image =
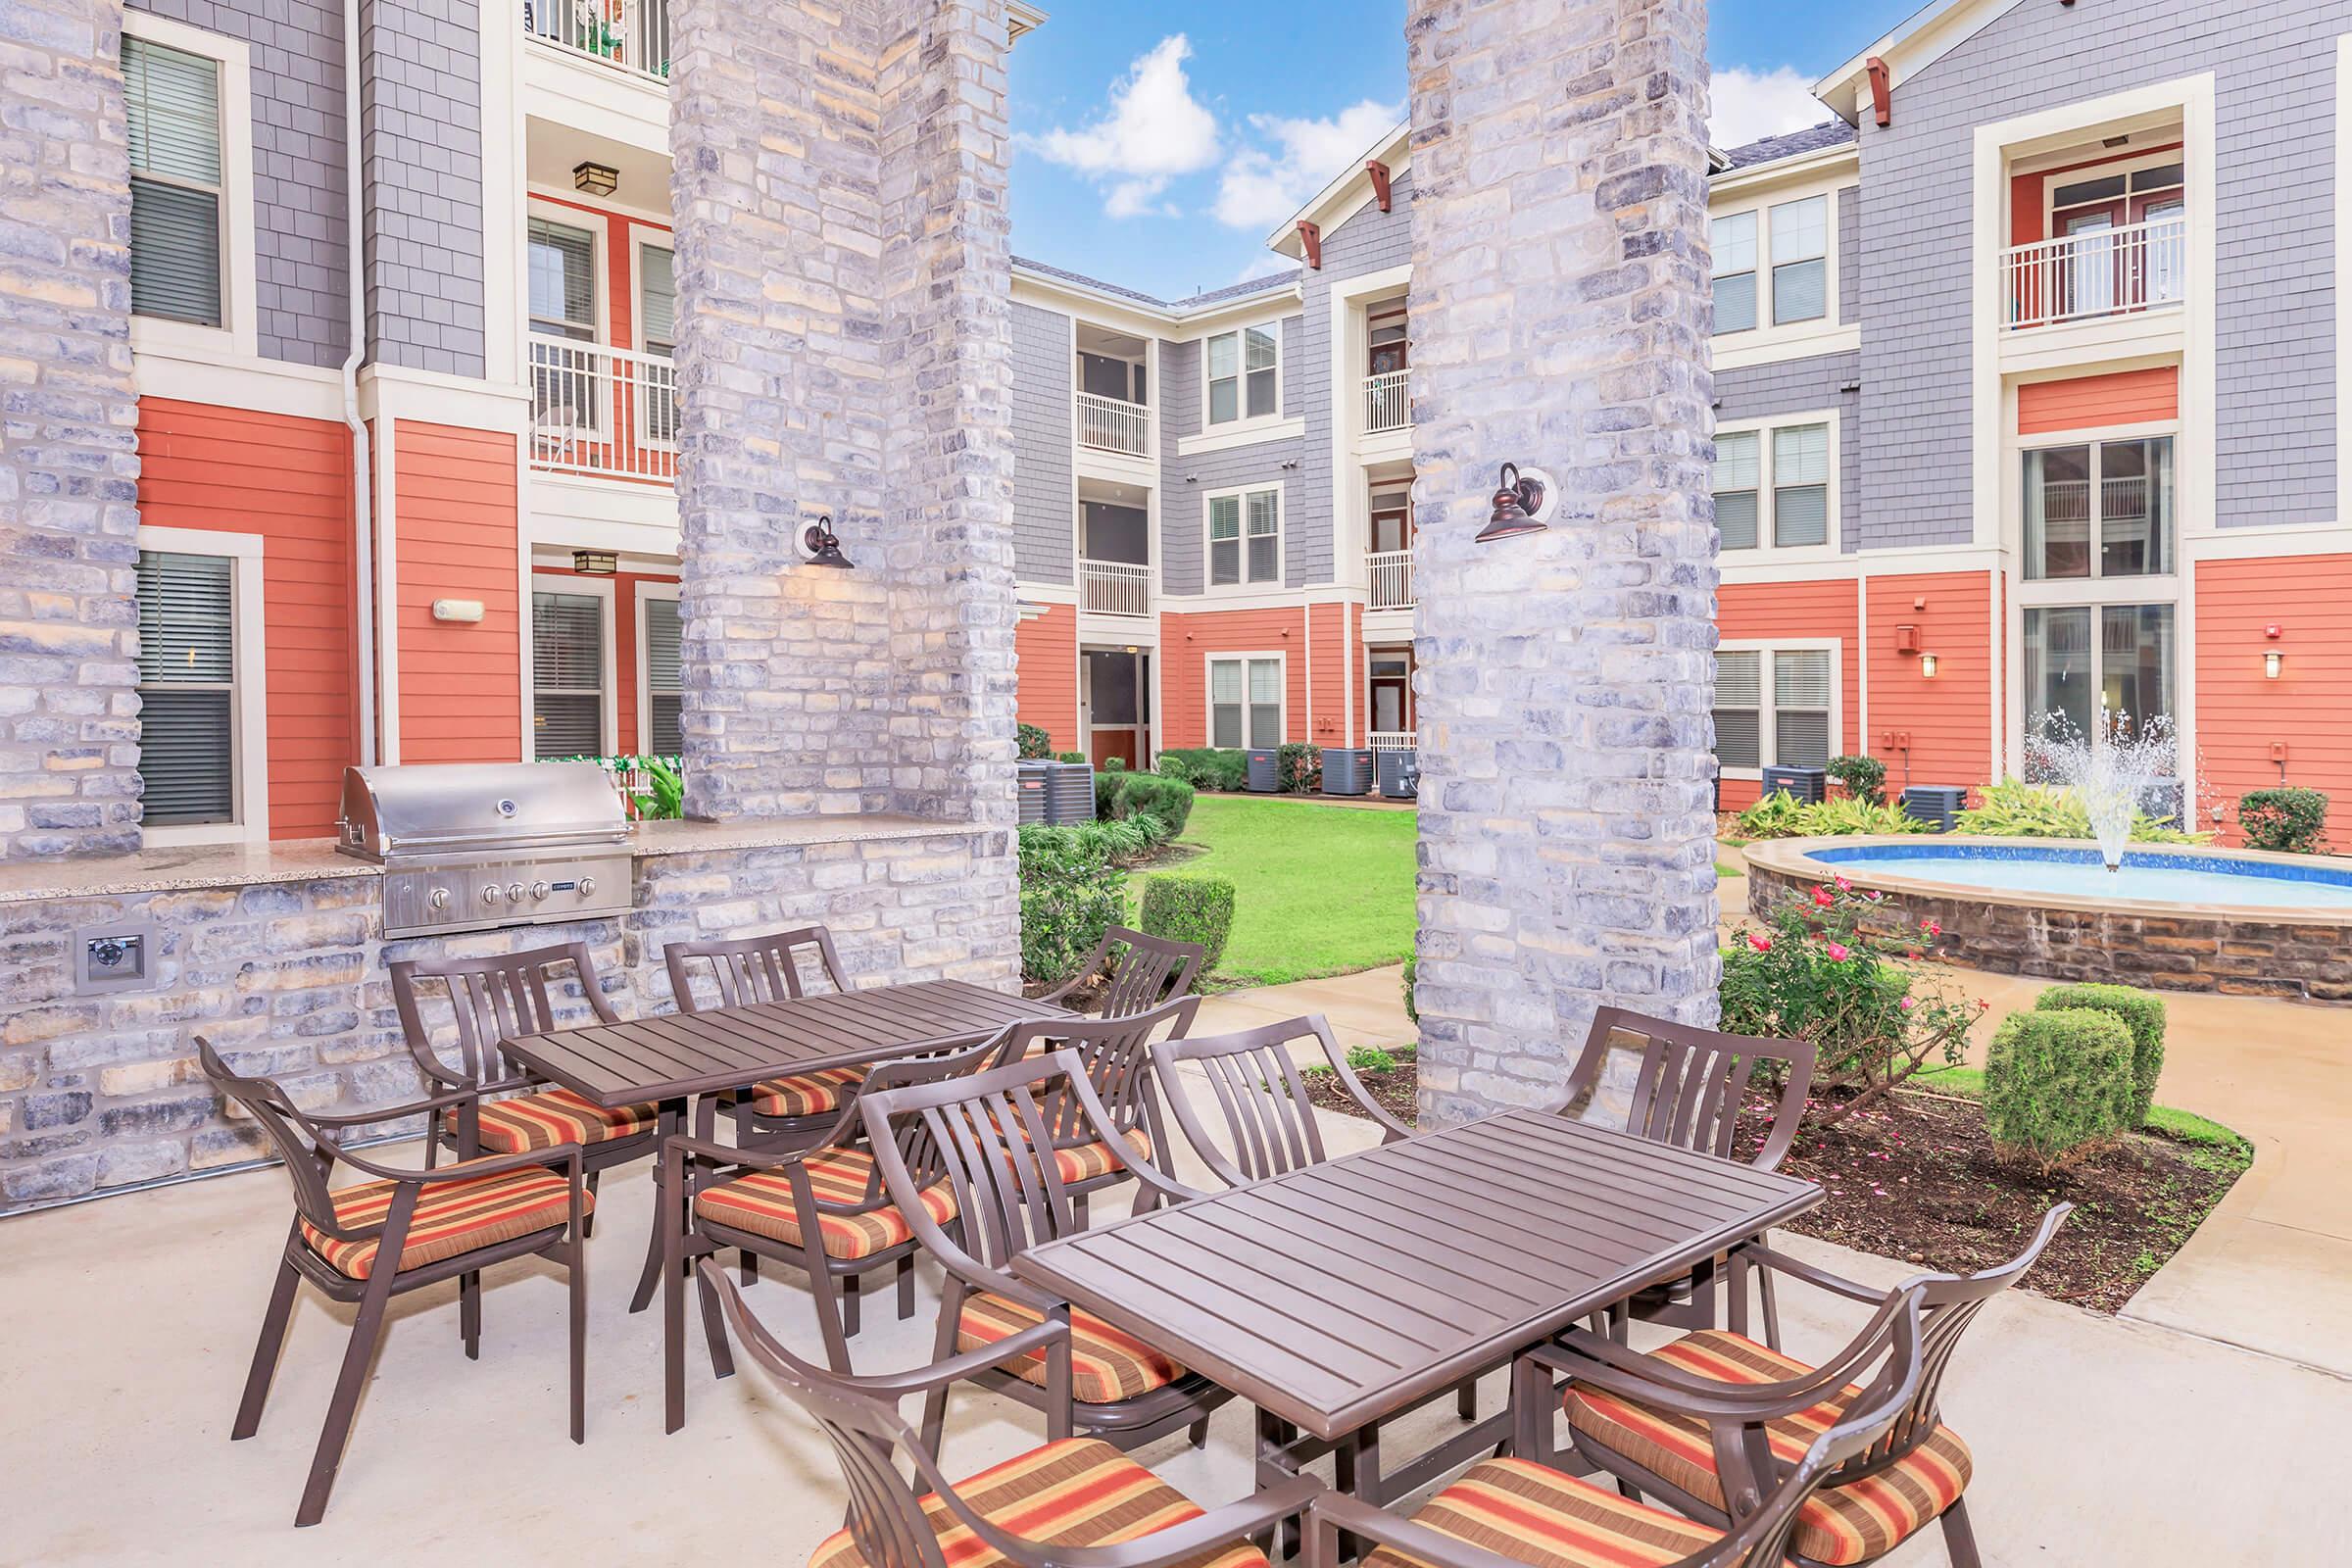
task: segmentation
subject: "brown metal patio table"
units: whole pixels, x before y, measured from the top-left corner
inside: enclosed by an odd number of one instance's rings
[[[1261,1478],[1344,1445],[1353,1489],[1371,1502],[1405,1494],[1494,1444],[1508,1432],[1508,1415],[1490,1418],[1383,1480],[1377,1450],[1377,1423],[1495,1365],[1580,1320],[1824,1200],[1816,1184],[1544,1112],[1513,1111],[1338,1158],[1052,1242],[1017,1254],[1010,1266],[1019,1277],[1132,1334],[1306,1434],[1310,1442],[1261,1444]]]
[[[509,1038],[501,1048],[511,1057],[604,1108],[659,1102],[662,1141],[680,1131],[689,1100],[769,1080],[979,1043],[1008,1024],[1067,1013],[1061,1005],[958,981],[944,980],[874,986],[767,1003],[659,1015]],[[660,1206],[631,1311],[644,1310],[661,1279]]]

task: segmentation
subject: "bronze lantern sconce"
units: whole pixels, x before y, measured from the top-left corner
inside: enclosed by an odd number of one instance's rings
[[[1501,465],[1498,487],[1493,498],[1490,520],[1473,541],[1481,544],[1545,529],[1557,504],[1549,476],[1533,467],[1523,472],[1514,462]]]
[[[844,569],[852,568],[854,564],[841,551],[839,539],[832,529],[832,517],[825,514],[804,530],[803,541],[809,564]]]

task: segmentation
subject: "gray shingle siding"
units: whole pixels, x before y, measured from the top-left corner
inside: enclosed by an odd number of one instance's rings
[[[1303,272],[1305,348],[1301,358],[1309,382],[1299,411],[1305,419],[1304,451],[1313,457],[1301,467],[1299,521],[1293,531],[1287,573],[1292,586],[1327,583],[1336,579],[1332,448],[1335,397],[1356,397],[1359,367],[1333,367],[1330,301],[1334,288],[1366,274],[1411,264],[1411,182],[1410,171],[1393,181],[1391,211],[1384,213],[1371,202],[1322,235],[1322,270]]]
[[[460,0],[363,0],[363,174],[368,193],[364,247],[367,269],[367,321],[373,358],[410,368],[477,378],[485,372],[484,272],[479,45],[476,6]],[[504,26],[512,21],[501,9],[492,13]]]
[[[1298,438],[1258,442],[1187,458],[1177,455],[1178,441],[1198,431],[1201,423],[1200,344],[1196,342],[1162,343],[1160,357],[1162,481],[1160,501],[1162,548],[1161,591],[1168,594],[1200,594],[1203,587],[1204,495],[1220,490],[1276,483],[1281,484],[1286,581],[1295,586],[1303,580],[1298,559],[1300,518],[1305,507],[1306,443]],[[1283,402],[1285,417],[1298,413],[1301,391],[1302,318],[1295,315],[1283,320]],[[1328,556],[1328,511],[1322,527]]]
[[[1841,325],[1853,325],[1861,319],[1860,274],[1863,258],[1861,228],[1861,192],[1859,186],[1846,186],[1838,191],[1838,317]]]
[[[243,41],[249,45],[254,161],[257,347],[262,358],[311,366],[337,367],[348,350],[346,280],[348,267],[341,6],[313,0],[139,0],[131,9]]]
[[[1026,303],[1011,306],[1013,375],[1012,419],[1015,448],[1014,534],[1016,577],[1023,581],[1067,585],[1073,581],[1074,529],[1072,399],[1073,318]]]
[[[2216,521],[2224,526],[2323,521],[2335,515],[2333,237],[2322,216],[2333,210],[2333,38],[2346,27],[2343,0],[2284,0],[2249,28],[2241,12],[2193,0],[2083,0],[2065,11],[2018,8],[1897,86],[1891,126],[1866,124],[1862,138],[1865,320],[1863,434],[1871,455],[1862,497],[1874,546],[1965,541],[1970,532],[1972,130],[1976,124],[2209,72],[2215,76],[2217,190],[2188,192],[2191,204],[2208,204],[2217,221]]]
[[[1862,509],[1861,443],[1857,436],[1859,395],[1840,389],[1855,382],[1860,373],[1860,354],[1847,352],[1714,372],[1718,423],[1836,410],[1839,416],[1839,526],[1841,549],[1850,553],[1862,547],[1866,530]],[[1746,558],[1743,553],[1726,559],[1769,560],[1768,552]]]

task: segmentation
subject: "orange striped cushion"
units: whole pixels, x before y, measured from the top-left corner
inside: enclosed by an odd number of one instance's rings
[[[819,1207],[818,1224],[822,1249],[831,1257],[849,1259],[867,1257],[913,1239],[913,1231],[895,1202],[858,1214],[826,1212],[826,1204],[854,1205],[864,1201],[871,1191],[874,1160],[867,1151],[843,1149],[814,1152],[804,1160]],[[804,1240],[787,1173],[781,1169],[752,1172],[708,1189],[696,1196],[696,1212],[714,1222],[799,1248]],[[923,1207],[942,1224],[954,1217],[957,1206],[951,1189],[943,1182],[924,1191]]]
[[[1648,1506],[1590,1483],[1525,1459],[1481,1460],[1411,1516],[1422,1526],[1536,1568],[1661,1568],[1715,1545],[1723,1532]],[[1384,1545],[1365,1560],[1364,1568],[1420,1568],[1420,1559]]]
[[[535,1167],[478,1178],[429,1183],[421,1191],[395,1268],[411,1269],[567,1223],[570,1187],[564,1176]],[[396,1182],[376,1179],[337,1190],[330,1195],[338,1226],[349,1229],[381,1222],[389,1213]],[[368,1279],[380,1250],[380,1238],[347,1241],[330,1237],[304,1220],[301,1227],[306,1241],[332,1268],[352,1279]],[[583,1193],[583,1215],[594,1208],[595,1195]]]
[[[1091,1546],[1132,1542],[1200,1517],[1203,1510],[1102,1440],[1072,1439],[1047,1445],[956,1484],[955,1491],[973,1509],[1004,1530],[1029,1540],[1065,1546]],[[1008,1561],[955,1518],[937,1494],[920,1499],[926,1518],[937,1534],[942,1558],[950,1568],[1002,1568]],[[1234,1542],[1187,1557],[1175,1568],[1266,1568],[1266,1558],[1245,1542]],[[865,1568],[866,1561],[846,1528],[819,1544],[808,1568]]]
[[[1142,1342],[1079,1309],[1070,1313],[1070,1345],[1073,1397],[1079,1402],[1101,1404],[1131,1398],[1174,1382],[1185,1375],[1181,1366]],[[959,1324],[957,1350],[962,1352],[995,1344],[1041,1322],[1043,1315],[1022,1304],[996,1295],[978,1294],[965,1300]],[[1023,1379],[1044,1386],[1048,1376],[1043,1350],[1026,1354],[1005,1367]]]
[[[1062,1183],[1074,1184],[1109,1175],[1125,1168],[1125,1163],[1106,1143],[1099,1141],[1076,1147],[1056,1148],[1055,1154],[1057,1172]],[[1152,1141],[1142,1128],[1128,1129],[1123,1135],[1137,1156],[1149,1160],[1152,1152]]]
[[[758,1114],[774,1117],[794,1117],[815,1115],[839,1109],[847,1093],[861,1083],[868,1070],[862,1066],[847,1066],[760,1083],[752,1091],[754,1107]]]
[[[1972,1475],[1973,1461],[1965,1443],[1940,1424],[1923,1445],[1894,1466],[1847,1485],[1818,1490],[1800,1508],[1793,1545],[1804,1556],[1835,1566],[1876,1559],[1936,1519],[1961,1495]],[[1564,1406],[1574,1429],[1703,1501],[1724,1505],[1706,1420],[1656,1410],[1570,1383]],[[1691,1373],[1732,1384],[1785,1382],[1814,1369],[1746,1338],[1721,1331],[1700,1331],[1652,1352],[1661,1360]],[[1838,1396],[1766,1426],[1771,1450],[1783,1462],[1798,1461],[1822,1432],[1836,1424],[1859,1390],[1849,1385]]]
[[[557,1088],[532,1095],[480,1102],[478,1116],[480,1150],[487,1153],[522,1152],[572,1144],[588,1145],[652,1131],[659,1125],[659,1106],[651,1103],[610,1108],[598,1106],[568,1089]],[[448,1127],[454,1135],[460,1124],[460,1110],[454,1107],[447,1114]]]

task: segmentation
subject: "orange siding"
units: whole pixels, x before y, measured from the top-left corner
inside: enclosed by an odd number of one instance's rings
[[[1980,786],[1991,775],[1992,671],[1997,655],[1991,635],[1993,577],[1984,571],[1875,576],[1867,580],[1870,641],[1865,653],[1870,686],[1870,733],[1864,737],[1869,754],[1886,761],[1890,794],[1910,784]],[[1918,657],[1895,652],[1896,628],[1905,623],[1919,627],[1919,648],[1937,655],[1937,676],[1924,677]],[[1899,738],[1910,738],[1907,758]]]
[[[1857,614],[1857,587],[1851,579],[1776,583],[1744,583],[1726,585],[1719,591],[1718,631],[1724,641],[1838,638],[1841,644],[1838,676],[1842,722],[1838,748],[1844,754],[1858,749],[1860,659]],[[1725,809],[1740,809],[1754,802],[1760,791],[1758,781],[1727,778],[1722,782],[1722,802]]]
[[[349,432],[339,423],[146,397],[140,402],[138,501],[144,524],[262,535],[270,828],[272,838],[318,837],[334,832],[343,767],[358,757]]]
[[[1017,719],[1046,729],[1055,752],[1080,750],[1077,715],[1078,692],[1077,610],[1072,605],[1049,605],[1042,615],[1016,623]]]
[[[2018,387],[2018,424],[2021,435],[2178,418],[2178,367],[2165,367],[2025,384]]]
[[[2204,784],[2230,810],[2229,834],[2235,841],[2235,801],[2247,790],[2282,782],[2271,747],[2282,743],[2288,748],[2283,783],[2320,789],[2330,795],[2329,836],[2337,849],[2352,848],[2352,709],[2344,695],[2352,686],[2352,555],[2201,562],[2196,569],[2195,634],[2197,744]],[[2279,680],[2265,678],[2263,655],[2273,649],[2284,655]],[[2282,629],[2277,642],[2264,635],[2272,623]]]
[[[1354,677],[1348,657],[1348,645],[1343,636],[1350,607],[1340,602],[1307,606],[1312,630],[1311,647],[1312,734],[1305,737],[1317,746],[1338,747],[1356,744],[1348,723],[1349,683]],[[1359,708],[1363,698],[1359,680],[1354,701]],[[1294,729],[1304,724],[1305,714],[1292,721]]]
[[[522,755],[517,469],[514,436],[402,419],[392,444],[397,594],[400,759],[404,762],[514,760]],[[430,618],[431,602],[439,596],[481,600],[486,612],[480,623],[439,623]]]
[[[1280,653],[1286,659],[1286,741],[1307,740],[1303,606],[1254,610],[1162,614],[1161,676],[1163,750],[1207,746],[1206,662],[1210,655],[1232,653]],[[1338,668],[1336,646],[1331,660]]]

